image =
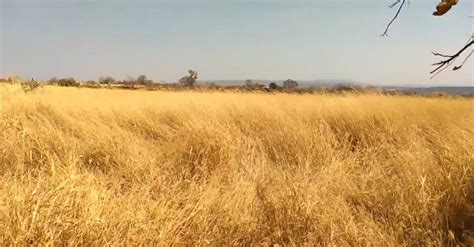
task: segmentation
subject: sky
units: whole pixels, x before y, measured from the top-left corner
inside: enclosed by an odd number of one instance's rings
[[[72,77],[82,80],[88,80],[107,75],[120,79],[143,74],[156,81],[174,82],[186,74],[189,68],[199,71],[199,80],[220,80],[253,79],[281,80],[291,78],[296,80],[337,79],[351,80],[376,85],[413,85],[448,86],[473,85],[473,63],[471,59],[462,70],[455,72],[447,70],[430,80],[431,64],[438,61],[430,52],[454,53],[465,44],[473,32],[473,0],[462,0],[446,16],[436,17],[431,15],[438,0],[411,0],[390,30],[388,38],[379,36],[396,10],[386,7],[395,0],[178,0],[159,1],[132,0],[0,0],[0,75],[18,75],[22,77],[46,80],[52,77]]]

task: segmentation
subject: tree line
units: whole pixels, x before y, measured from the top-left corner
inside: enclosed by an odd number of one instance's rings
[[[121,80],[117,80],[111,76],[107,76],[99,77],[97,81],[91,80],[81,82],[72,77],[61,78],[55,77],[51,78],[48,82],[49,84],[63,86],[80,86],[81,84],[90,85],[98,85],[96,86],[118,84],[123,85],[130,85],[132,86],[137,85],[141,85],[145,86],[147,85],[151,85],[155,83],[154,81],[149,79],[144,75],[141,75],[136,78],[131,77]]]
[[[117,85],[127,88],[143,87],[152,87],[163,84],[155,82],[144,75],[141,75],[136,78],[130,77],[122,80],[118,80],[111,76],[105,76],[99,77],[97,81],[91,80],[81,82],[72,77],[60,78],[54,77],[47,81],[49,85],[55,85],[69,87],[76,87],[80,86],[93,87],[101,87],[104,85],[108,86]],[[256,82],[253,80],[247,79],[242,87],[249,89],[265,89],[265,88],[274,90],[278,89],[295,90],[299,88],[299,83],[291,78],[285,81],[280,85],[275,82],[270,83],[267,85]],[[197,71],[188,70],[189,75],[182,77],[177,84],[165,84],[170,85],[186,87],[196,87],[197,83],[198,75]],[[207,83],[203,82],[204,86],[217,87],[218,85],[211,83]]]

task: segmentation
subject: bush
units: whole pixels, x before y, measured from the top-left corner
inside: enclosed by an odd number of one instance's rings
[[[60,79],[57,81],[57,85],[67,87],[78,87],[79,85],[79,83],[73,78],[62,78],[64,79]]]
[[[100,88],[100,84],[92,80],[88,80],[90,81],[86,81],[83,85],[82,83],[81,87],[92,88]]]
[[[335,92],[363,92],[363,89],[361,87],[353,85],[339,85],[334,88]]]
[[[257,85],[257,83],[256,83],[252,80],[248,79],[250,80],[246,80],[245,83],[245,87],[253,87]]]
[[[21,89],[25,92],[31,92],[36,90],[42,87],[37,81],[33,80],[26,82],[22,82],[21,85]]]
[[[102,84],[113,84],[117,81],[112,77],[110,76],[106,76],[104,77],[100,77],[99,79],[99,83]]]
[[[188,69],[189,76],[185,76],[180,79],[179,82],[181,84],[185,86],[191,86],[191,88],[195,84],[198,77],[197,76],[197,71],[189,70]]]
[[[140,75],[136,80],[136,84],[140,85],[149,86],[153,84],[153,81],[148,79],[145,75]]]
[[[298,88],[299,85],[297,81],[290,79],[289,79],[283,82],[283,88],[292,90]]]
[[[53,77],[47,82],[50,84],[58,84],[59,80],[57,77]]]
[[[269,88],[273,90],[274,90],[278,89],[278,85],[275,83],[273,82],[269,84]]]

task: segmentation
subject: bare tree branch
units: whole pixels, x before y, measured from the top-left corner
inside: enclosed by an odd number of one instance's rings
[[[472,36],[467,44],[455,54],[453,55],[446,55],[438,53],[432,53],[436,56],[446,58],[448,59],[446,59],[436,63],[432,64],[433,66],[437,66],[434,70],[429,73],[433,74],[432,78],[438,74],[438,72],[440,72],[447,68],[462,54],[470,47],[474,44],[474,40]],[[472,54],[472,49],[470,53],[471,54],[469,54],[461,64],[461,65],[455,67],[453,70],[457,70],[460,69],[469,58]]]
[[[397,1],[390,5],[389,6],[391,9],[399,4],[401,4],[400,5],[396,13],[389,23],[387,25],[385,30],[381,36],[388,36],[388,32],[390,28],[393,23],[398,17],[406,2],[406,0],[397,0]]]
[[[432,52],[434,56],[439,57],[445,58],[445,59],[431,65],[436,66],[436,68],[429,73],[432,74],[432,78],[436,76],[437,74],[451,66],[451,65],[458,58],[470,47],[474,44],[474,36],[471,37],[463,48],[459,50],[456,54],[452,55],[447,55],[435,52]],[[402,10],[404,6],[410,0],[397,0],[388,6],[389,8],[393,8],[399,5],[398,10],[390,21],[387,25],[386,28],[381,36],[388,36],[388,32],[391,26],[398,17]],[[436,11],[432,14],[436,16],[441,16],[447,13],[453,6],[458,4],[459,0],[440,0],[440,3],[436,7]],[[466,62],[472,55],[473,51],[471,51],[466,57],[460,65],[454,67],[453,70],[457,70],[461,69]],[[473,16],[469,16],[469,18],[473,18]]]

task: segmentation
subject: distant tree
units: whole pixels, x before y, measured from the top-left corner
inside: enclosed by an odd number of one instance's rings
[[[130,76],[126,77],[128,78],[122,80],[121,84],[130,85],[132,85],[136,83],[136,79],[134,77]]]
[[[71,87],[75,86],[79,86],[79,84],[74,78],[70,77],[68,78],[59,79],[57,83],[60,86]]]
[[[109,76],[104,76],[106,77],[100,77],[99,79],[99,83],[102,84],[112,84],[116,82],[116,81],[113,77]]]
[[[56,77],[52,77],[48,82],[48,83],[53,84],[57,84],[58,82],[58,78]]]
[[[144,75],[140,75],[137,79],[137,81],[136,79],[137,84],[141,84],[141,85],[145,84],[146,80],[147,82],[147,77]]]
[[[80,86],[90,88],[100,88],[100,84],[97,82],[93,80],[89,80],[87,81],[80,85]]]
[[[92,85],[99,84],[95,81],[93,80],[89,80],[85,82],[85,84]]]
[[[287,89],[291,89],[292,90],[298,88],[298,86],[299,86],[297,81],[290,79],[289,79],[283,82],[283,88]]]
[[[253,80],[249,79],[245,81],[245,86],[248,87],[253,87],[257,85]]]
[[[217,84],[213,82],[211,83],[210,83],[206,86],[209,88],[219,88],[219,84],[218,86]]]
[[[269,88],[273,90],[276,89],[278,89],[278,85],[275,83],[273,82],[269,84]]]
[[[142,85],[149,85],[153,84],[153,81],[148,79],[147,78],[145,75],[141,75],[137,78],[136,82],[137,84]]]
[[[179,83],[185,86],[193,86],[195,84],[198,77],[197,76],[197,72],[198,71],[188,70],[189,75],[187,76],[182,77],[179,81]]]

